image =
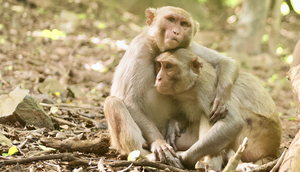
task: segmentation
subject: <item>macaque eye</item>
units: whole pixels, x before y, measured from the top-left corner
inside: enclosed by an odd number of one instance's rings
[[[157,62],[157,67],[160,68],[161,68],[161,63],[159,62]]]
[[[168,21],[173,22],[175,22],[175,19],[173,17],[169,17],[168,20]]]
[[[180,25],[184,27],[188,27],[190,25],[186,22],[181,22]]]
[[[171,63],[167,63],[166,66],[166,68],[171,68],[172,66],[172,64]]]

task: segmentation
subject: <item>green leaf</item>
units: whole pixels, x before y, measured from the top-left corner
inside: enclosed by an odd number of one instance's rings
[[[8,156],[8,153],[2,153],[2,156]]]
[[[288,120],[291,121],[295,121],[295,117],[289,117]]]
[[[11,146],[8,152],[8,155],[13,155],[19,152],[18,151],[18,150],[16,146],[12,146],[12,148]]]

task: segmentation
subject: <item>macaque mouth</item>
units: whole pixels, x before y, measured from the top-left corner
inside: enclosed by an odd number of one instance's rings
[[[168,40],[173,40],[177,42],[179,42],[179,40],[175,38],[165,38]]]
[[[163,86],[155,85],[157,89],[158,92],[164,92],[170,89],[168,86]]]

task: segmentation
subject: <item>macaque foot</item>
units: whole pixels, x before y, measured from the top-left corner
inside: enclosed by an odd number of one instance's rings
[[[169,154],[170,155],[166,157],[166,161],[164,162],[160,161],[160,162],[176,167],[182,169],[184,169],[184,167],[180,161],[180,159]],[[155,154],[153,153],[146,155],[145,158],[150,161],[158,161]]]
[[[117,157],[118,160],[127,160],[128,155],[126,154],[119,154]]]
[[[196,166],[195,164],[195,169],[200,172],[204,172],[208,171],[209,167],[208,163],[203,161],[197,161]]]

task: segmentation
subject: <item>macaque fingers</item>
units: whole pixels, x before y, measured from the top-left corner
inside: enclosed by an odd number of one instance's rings
[[[175,142],[175,136],[171,137],[166,140],[167,143],[173,147],[174,151],[177,151],[177,148]]]
[[[167,164],[168,164],[175,167],[179,168],[184,169],[184,167],[180,161],[180,160],[177,154],[175,155],[177,156],[173,156],[170,152],[165,152],[165,155],[167,160]]]
[[[225,118],[226,115],[228,110],[227,111],[227,107],[225,103],[224,104],[220,103],[223,102],[218,99],[215,99],[212,110],[209,116],[209,120],[211,123],[215,123],[219,120]]]
[[[177,124],[175,134],[176,137],[181,137],[180,129],[179,128]],[[174,139],[175,139],[175,138],[174,137]]]

